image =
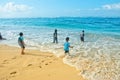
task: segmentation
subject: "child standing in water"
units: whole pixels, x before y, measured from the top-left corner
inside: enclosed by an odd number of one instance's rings
[[[0,34],[0,40],[2,40],[3,39],[1,33]]]
[[[6,40],[6,38],[3,38],[0,32],[0,40]]]
[[[57,33],[57,29],[55,29],[55,31],[53,35],[53,43],[58,43]]]
[[[24,42],[23,33],[21,32],[18,34],[20,35],[18,39],[18,44],[20,45],[21,49],[21,53],[22,55],[26,53],[24,53],[25,47],[25,43]]]
[[[69,40],[69,36],[68,38],[67,36],[66,41],[64,44],[64,48],[65,54],[69,53],[67,54],[70,55],[69,51],[69,47],[73,48],[73,46],[70,46]]]
[[[84,29],[80,35],[81,42],[84,42]]]

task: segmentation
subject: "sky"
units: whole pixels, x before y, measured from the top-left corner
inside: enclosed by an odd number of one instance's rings
[[[120,0],[0,0],[0,18],[10,18],[27,17],[120,17]]]

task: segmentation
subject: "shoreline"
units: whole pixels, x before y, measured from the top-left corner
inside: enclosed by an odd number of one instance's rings
[[[21,55],[20,52],[20,48],[6,45],[2,45],[0,44],[0,75],[0,80],[33,80],[34,77],[34,80],[41,80],[39,79],[46,80],[85,80],[81,75],[77,75],[80,73],[75,68],[63,63],[62,58],[55,57],[54,54],[47,52],[42,52],[38,50],[27,49],[25,50],[26,54],[25,55]]]

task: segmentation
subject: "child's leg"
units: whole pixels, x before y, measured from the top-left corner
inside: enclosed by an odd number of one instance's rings
[[[69,54],[67,55],[71,56],[70,55],[69,51],[65,51],[65,55]]]
[[[53,43],[55,43],[55,36],[53,39]]]
[[[24,49],[26,48],[22,48],[21,54],[24,54]]]
[[[56,37],[56,43],[58,43],[58,39]]]
[[[69,50],[68,52],[69,57],[70,55]]]
[[[56,36],[55,38],[55,42],[58,43],[58,40]]]

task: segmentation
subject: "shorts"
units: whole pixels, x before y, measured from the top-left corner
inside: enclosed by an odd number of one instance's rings
[[[84,41],[84,37],[81,37],[81,41],[85,42]]]
[[[22,46],[20,47],[24,49],[25,47],[26,46]]]
[[[19,46],[24,49],[25,47],[23,44],[19,43]]]
[[[65,53],[69,53],[69,51],[65,51]]]

